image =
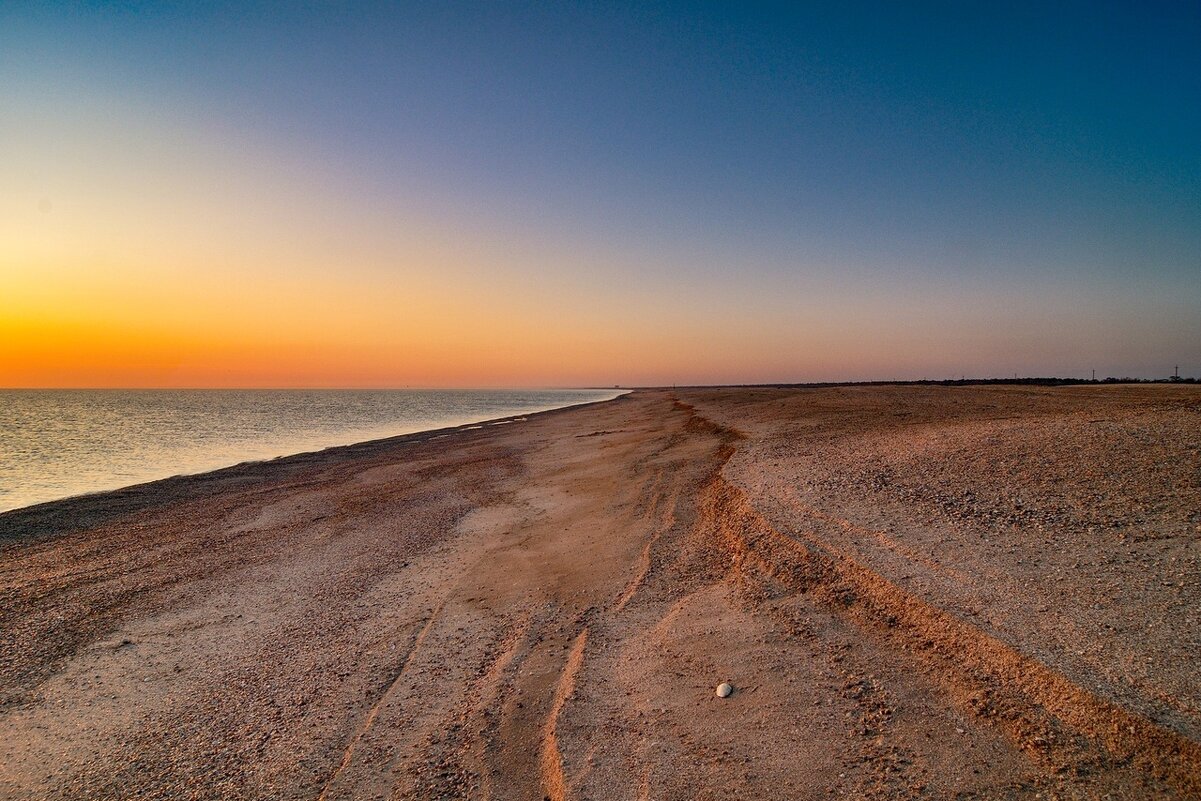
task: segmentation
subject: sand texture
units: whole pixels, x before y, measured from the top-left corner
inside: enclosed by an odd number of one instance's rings
[[[645,391],[611,401],[512,422],[401,437],[0,514],[0,799],[548,799],[1201,798],[1201,391],[1183,386],[1103,387],[875,387]]]

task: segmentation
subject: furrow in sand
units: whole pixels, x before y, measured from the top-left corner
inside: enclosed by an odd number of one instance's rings
[[[445,605],[445,598],[436,610],[431,614],[419,631],[400,666],[383,686],[375,702],[366,716],[363,723],[350,739],[337,766],[326,781],[316,801],[325,801],[337,780],[352,762],[355,750],[362,739],[372,728],[386,701],[412,664],[414,658]]]
[[[637,571],[619,597],[613,609],[614,614],[621,612],[643,586],[652,568],[654,549],[666,531],[670,530],[675,523],[675,511],[680,491],[678,486],[671,494],[664,506],[661,520],[656,524],[652,534],[648,539],[640,553]],[[653,516],[663,496],[656,496],[655,507],[652,511]]]
[[[558,732],[559,719],[567,701],[574,691],[576,677],[583,662],[588,633],[588,628],[584,627],[576,637],[559,679],[550,712],[543,730],[540,770],[543,789],[549,801],[565,801],[568,797],[568,787],[563,768]]]
[[[1201,795],[1201,744],[1102,698],[1035,659],[897,585],[822,539],[815,533],[781,532],[760,514],[744,491],[725,478],[720,467],[702,492],[699,511],[737,572],[746,576],[756,569],[799,591],[810,591],[838,614],[893,647],[920,657],[935,668],[935,676],[967,713],[998,727],[1034,760],[1057,767],[1090,757],[1101,757],[1103,761],[1128,762],[1190,797]],[[1059,742],[1039,723],[1048,715],[1092,741],[1093,754],[1080,754],[1078,745]],[[806,507],[797,511],[839,525],[854,525]],[[724,466],[736,449],[730,444],[719,455]],[[727,432],[729,443],[737,439],[735,432]]]
[[[528,647],[533,626],[533,615],[528,615],[497,644],[498,652],[483,670],[483,674],[473,687],[468,705],[470,714],[482,720],[482,724],[478,730],[473,730],[474,752],[474,767],[480,779],[480,797],[486,799],[496,797],[497,793],[488,765],[493,756],[494,740],[499,724],[501,695],[505,688],[505,678],[515,663],[519,662],[518,657],[523,647]]]

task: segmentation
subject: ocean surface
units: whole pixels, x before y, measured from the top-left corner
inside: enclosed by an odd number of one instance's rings
[[[617,397],[617,390],[0,390],[0,511],[80,494],[101,491],[181,474],[198,473],[240,463],[396,435],[545,410]]]

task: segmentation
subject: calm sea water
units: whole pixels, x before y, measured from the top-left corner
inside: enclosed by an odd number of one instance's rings
[[[445,390],[0,390],[0,511],[84,493],[106,490],[180,474],[202,472],[239,463],[384,437],[613,398],[620,392],[607,390]]]

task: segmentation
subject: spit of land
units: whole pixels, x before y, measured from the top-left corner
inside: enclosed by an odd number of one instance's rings
[[[447,799],[1199,798],[1201,786],[1201,390],[1180,386],[986,387],[872,387],[656,390],[510,422],[394,438],[57,502],[0,515],[0,798]]]

